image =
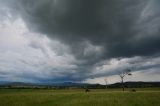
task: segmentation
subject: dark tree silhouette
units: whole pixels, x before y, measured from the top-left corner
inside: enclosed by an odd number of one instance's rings
[[[127,70],[122,71],[119,75],[121,79],[122,89],[124,92],[124,78],[126,75],[130,75],[128,76],[132,75],[131,72],[131,70],[129,69],[125,69]]]

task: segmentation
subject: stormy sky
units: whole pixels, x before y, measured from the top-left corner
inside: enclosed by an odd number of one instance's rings
[[[32,82],[46,83],[51,82],[68,82],[66,81],[78,82],[99,83],[103,84],[105,78],[108,78],[109,83],[119,82],[118,74],[127,69],[131,69],[133,76],[129,76],[124,79],[127,81],[160,81],[160,34],[160,0],[0,0],[0,81]]]

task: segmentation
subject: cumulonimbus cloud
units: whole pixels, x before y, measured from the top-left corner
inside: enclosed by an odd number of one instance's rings
[[[36,1],[30,0],[18,0],[18,6],[20,11],[19,12],[28,25],[30,29],[36,31],[47,34],[50,38],[62,40],[60,41],[67,43],[72,49],[75,54],[80,54],[77,56],[85,56],[78,50],[74,50],[75,46],[83,49],[84,47],[80,44],[84,41],[88,41],[94,45],[99,45],[104,47],[104,57],[110,58],[111,57],[124,57],[140,55],[151,55],[159,52],[160,49],[158,45],[160,40],[159,33],[160,24],[159,21],[160,13],[159,9],[154,8],[159,8],[157,4],[160,2],[157,0],[149,1],[151,0],[135,0],[137,1],[129,0],[118,0],[120,1],[115,0],[109,1],[103,0],[99,1],[95,0],[67,0],[69,1],[61,0],[60,1],[54,0],[40,0]]]
[[[67,45],[70,49],[69,53],[70,53],[77,59],[76,66],[77,73],[73,76],[83,76],[83,79],[89,75],[93,75],[91,70],[95,70],[95,67],[101,67],[106,59],[109,61],[116,57],[117,59],[122,58],[133,58],[137,56],[147,57],[159,56],[160,48],[160,35],[159,37],[160,29],[160,9],[158,4],[160,4],[159,0],[135,0],[137,1],[129,0],[80,0],[18,0],[13,0],[10,4],[8,0],[3,3],[8,5],[11,9],[23,19],[30,30],[36,32],[41,33],[47,35],[50,39],[54,40],[58,40],[62,43]],[[106,73],[109,75],[116,74],[116,72],[112,71],[114,73]],[[85,75],[82,73],[86,73]]]

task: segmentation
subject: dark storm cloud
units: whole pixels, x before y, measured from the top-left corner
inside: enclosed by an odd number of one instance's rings
[[[109,72],[105,72],[105,68],[103,73],[94,74],[93,70],[97,67],[101,67],[107,63],[99,64],[103,61],[107,59],[109,61],[115,58],[119,61],[118,58],[131,58],[131,59],[137,56],[148,56],[152,58],[156,55],[158,58],[160,51],[160,12],[160,7],[159,9],[160,1],[158,0],[15,0],[10,3],[6,1],[6,2],[15,12],[21,16],[27,25],[30,30],[36,32],[41,33],[46,35],[53,40],[58,40],[62,43],[67,45],[70,49],[66,53],[71,53],[75,56],[77,60],[73,64],[77,66],[74,73],[65,73],[62,79],[72,79],[83,80],[89,76],[98,76],[113,75],[117,74],[117,68],[122,70],[128,67],[124,64],[129,64],[129,68],[132,65],[127,61],[121,66],[116,66]],[[39,46],[33,43],[30,45],[34,48],[39,48]],[[149,65],[150,67],[145,66],[144,70],[156,66],[154,65]],[[138,60],[132,62],[142,61],[138,59]],[[113,64],[107,66],[112,67]],[[145,61],[141,64],[146,64]],[[141,67],[136,70],[142,69]],[[60,55],[64,55],[61,52]],[[59,51],[59,47],[57,50]],[[138,63],[135,65],[139,65]]]
[[[66,0],[40,0],[36,1],[32,0],[19,0],[19,5],[20,11],[23,18],[26,22],[31,30],[32,30],[47,34],[50,37],[54,39],[58,39],[65,43],[69,44],[72,49],[72,51],[77,57],[84,58],[88,57],[83,55],[84,51],[85,45],[82,45],[83,41],[89,41],[91,44],[103,46],[105,50],[102,57],[108,57],[106,58],[115,57],[125,57],[139,55],[151,55],[159,52],[160,48],[160,38],[159,34],[160,22],[159,24],[160,13],[159,9],[154,8],[159,8],[157,4],[160,4],[159,0],[111,0]]]

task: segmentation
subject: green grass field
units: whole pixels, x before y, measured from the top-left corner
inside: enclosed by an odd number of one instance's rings
[[[33,90],[29,89],[19,90],[0,90],[0,106],[160,106],[160,91],[157,87],[157,89],[146,89],[140,90],[136,92],[132,92],[128,91],[123,92],[119,90],[113,89],[115,90],[91,90],[91,92],[87,93],[84,92],[84,90]]]

